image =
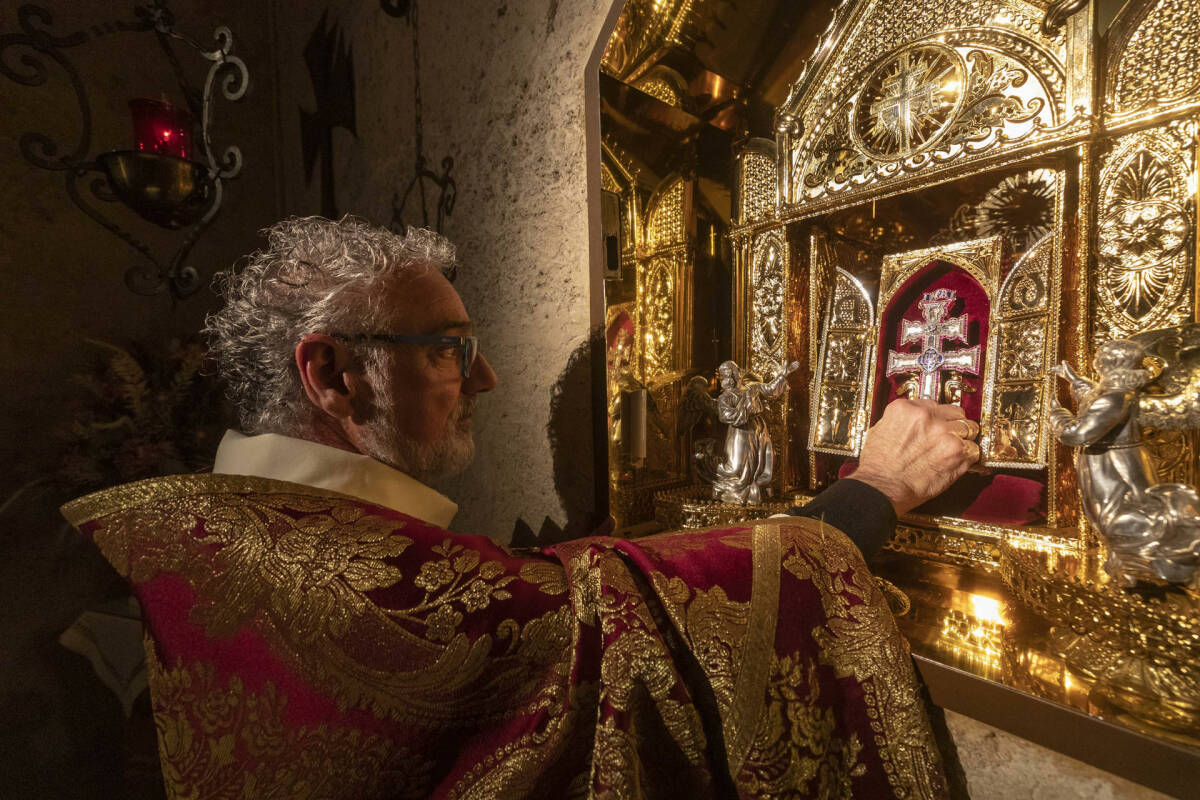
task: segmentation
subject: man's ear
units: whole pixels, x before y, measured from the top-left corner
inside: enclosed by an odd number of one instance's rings
[[[347,370],[352,361],[349,349],[345,344],[325,334],[308,334],[301,339],[295,350],[295,358],[301,382],[308,398],[315,406],[337,420],[348,421],[353,419],[356,395],[359,387],[357,376],[347,375]]]

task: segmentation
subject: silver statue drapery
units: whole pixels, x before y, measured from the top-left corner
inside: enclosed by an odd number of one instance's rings
[[[723,455],[717,453],[715,439],[697,441],[695,455],[699,474],[704,481],[713,485],[713,497],[728,503],[757,504],[770,496],[769,484],[773,476],[774,453],[764,414],[766,401],[781,397],[787,388],[786,377],[800,365],[794,361],[770,382],[746,381],[738,364],[727,360],[717,368],[722,390],[715,404],[714,415],[728,426]]]
[[[1200,562],[1200,496],[1193,487],[1180,483],[1160,483],[1143,434],[1143,424],[1159,430],[1200,427],[1200,324],[1190,324],[1108,342],[1098,349],[1094,362],[1098,381],[1077,375],[1065,362],[1054,369],[1060,377],[1068,381],[1078,410],[1074,414],[1053,402],[1050,421],[1060,442],[1078,448],[1076,460],[1079,486],[1084,512],[1109,546],[1107,572],[1129,587],[1139,580],[1180,584],[1195,580]]]

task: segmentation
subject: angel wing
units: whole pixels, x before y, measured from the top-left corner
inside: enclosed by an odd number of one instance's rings
[[[705,417],[717,417],[717,403],[708,393],[708,382],[702,375],[695,375],[685,384],[680,403],[679,430],[680,436],[685,435]]]
[[[1147,357],[1162,369],[1161,373],[1143,389],[1139,397],[1139,421],[1144,425],[1158,429],[1187,429],[1200,428],[1200,324],[1193,323],[1139,334],[1128,338],[1143,346]]]

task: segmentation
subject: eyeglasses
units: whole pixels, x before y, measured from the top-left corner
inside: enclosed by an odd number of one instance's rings
[[[461,355],[461,374],[464,380],[469,378],[472,367],[478,355],[478,338],[474,336],[410,335],[378,333],[374,334],[360,334],[350,335],[334,333],[333,337],[341,340],[358,342],[381,341],[389,343],[440,346],[451,346],[459,348]]]

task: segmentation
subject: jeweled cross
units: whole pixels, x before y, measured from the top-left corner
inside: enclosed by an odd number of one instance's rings
[[[943,350],[943,340],[967,342],[967,314],[948,319],[948,310],[958,297],[953,290],[941,288],[924,294],[918,305],[924,320],[901,320],[900,345],[915,341],[921,342],[922,348],[919,353],[903,353],[889,349],[886,376],[920,370],[918,398],[939,401],[941,372],[953,369],[975,375],[979,375],[980,345],[953,351]]]

